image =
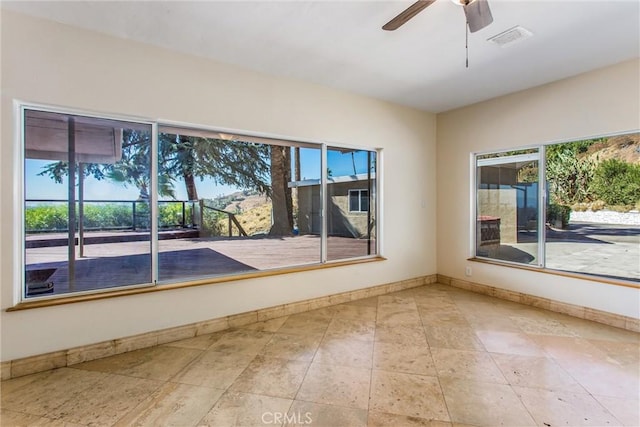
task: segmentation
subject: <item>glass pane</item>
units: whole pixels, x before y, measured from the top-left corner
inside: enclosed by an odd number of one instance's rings
[[[547,212],[546,245],[546,266],[553,269],[598,275],[636,281],[640,281],[640,174],[640,133],[629,134],[553,145],[546,147],[546,171],[549,190]]]
[[[360,210],[365,212],[368,211],[369,207],[369,200],[368,191],[364,190],[359,193],[361,193],[360,202]]]
[[[359,211],[360,209],[360,191],[356,190],[349,190],[349,211]]]
[[[327,201],[327,259],[332,260],[352,258],[376,254],[376,219],[377,215],[375,198],[376,190],[376,151],[344,149],[330,147],[327,151],[328,182],[327,187],[328,196]]]
[[[477,170],[477,205],[476,256],[528,264],[537,264],[538,244],[538,165],[537,154],[524,154],[515,156],[479,159]]]
[[[26,110],[24,116],[25,173],[24,192],[25,214],[25,298],[151,283],[151,253],[149,223],[148,189],[150,185],[150,137],[151,126],[127,122],[32,110]]]
[[[272,143],[263,138],[259,139],[201,131],[163,129],[165,133],[159,133],[159,280],[166,282],[188,280],[320,262],[320,216],[319,191],[309,195],[302,189],[320,187],[320,148]]]

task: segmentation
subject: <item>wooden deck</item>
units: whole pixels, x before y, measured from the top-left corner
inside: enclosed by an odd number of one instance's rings
[[[182,238],[159,241],[158,268],[160,282],[188,281],[201,278],[309,264],[320,263],[320,237],[311,235],[306,236],[283,237]],[[108,243],[84,244],[84,258],[78,258],[75,263],[75,279],[70,282],[67,247],[42,245],[26,249],[27,271],[34,277],[38,276],[37,271],[53,272],[45,278],[37,277],[34,281],[54,284],[52,293],[57,294],[149,283],[151,279],[150,241],[132,240]],[[375,241],[331,236],[327,242],[327,259],[334,260],[358,257],[368,255],[367,248],[369,244],[375,254]]]
[[[87,245],[93,244],[116,243],[139,241],[150,241],[150,231],[138,231],[124,230],[122,231],[93,231],[85,233],[84,242]],[[57,246],[66,246],[69,240],[67,233],[39,233],[27,235],[25,241],[25,247],[28,249],[33,248]],[[198,230],[194,229],[174,229],[159,231],[158,236],[159,240],[163,240],[185,238],[192,238],[200,236]],[[78,245],[78,238],[76,234],[75,244]]]

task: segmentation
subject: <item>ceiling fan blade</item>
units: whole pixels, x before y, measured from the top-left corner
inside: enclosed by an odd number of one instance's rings
[[[413,4],[406,9],[387,23],[381,28],[384,30],[391,31],[395,30],[404,24],[416,15],[421,11],[436,1],[434,0],[419,0]]]
[[[464,10],[469,27],[469,31],[473,33],[484,28],[493,22],[493,18],[487,0],[476,0],[464,6]]]

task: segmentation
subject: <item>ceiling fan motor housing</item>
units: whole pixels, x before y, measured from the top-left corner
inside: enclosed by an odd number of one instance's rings
[[[463,6],[464,11],[470,31],[473,33],[489,25],[493,20],[487,0],[452,0],[454,4]],[[390,31],[396,30],[424,9],[434,3],[437,0],[418,0],[383,26],[383,30]]]

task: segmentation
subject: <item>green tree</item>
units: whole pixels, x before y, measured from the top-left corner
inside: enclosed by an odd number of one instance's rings
[[[139,198],[143,200],[148,199],[150,182],[150,133],[135,130],[125,129],[123,133],[122,155],[120,160],[112,164],[84,163],[82,169],[85,177],[91,176],[98,180],[108,179],[120,183],[124,186],[132,185],[138,189],[140,193]],[[45,166],[39,175],[48,176],[56,182],[61,184],[64,177],[68,175],[68,161],[59,161]],[[174,197],[174,191],[171,177],[165,173],[161,163],[160,167],[159,192],[161,196]]]
[[[159,192],[161,196],[175,198],[175,182],[181,180],[185,183],[188,200],[199,200],[196,180],[212,179],[216,184],[236,186],[240,188],[254,190],[271,198],[273,203],[273,224],[270,235],[289,235],[293,227],[293,207],[291,191],[287,184],[291,179],[291,155],[289,147],[255,143],[237,140],[226,140],[165,133],[160,133],[158,148]],[[125,186],[132,185],[139,189],[142,201],[148,199],[150,182],[150,134],[133,130],[125,130],[123,134],[122,158],[114,164],[84,164],[83,170],[86,177],[90,175],[99,180],[108,179],[121,183]],[[56,162],[46,166],[40,175],[48,175],[57,182],[62,182],[63,177],[68,174],[68,162]]]
[[[170,134],[168,139],[161,135],[160,141],[169,143],[160,151],[165,155],[163,161],[170,176],[182,176],[187,187],[188,198],[196,197],[194,178],[212,178],[216,183],[254,190],[271,198],[272,202],[272,225],[268,234],[278,236],[291,235],[293,227],[293,205],[291,189],[288,184],[291,180],[291,148],[286,146],[259,144],[237,140],[228,140],[194,137],[174,137]]]
[[[263,194],[270,195],[269,176],[269,145],[259,144],[236,140],[226,140],[161,133],[159,139],[160,164],[168,176],[173,180],[180,178],[184,181],[188,199],[193,200],[198,200],[196,185],[196,179],[203,180],[208,177],[218,184],[236,186],[241,188],[255,190]]]
[[[164,197],[175,198],[175,182],[179,179],[183,179],[189,200],[198,200],[195,179],[212,178],[216,183],[254,189],[263,194],[269,194],[269,179],[268,146],[240,141],[225,141],[213,139],[160,133],[159,138],[159,194]],[[140,190],[140,198],[147,199],[150,183],[150,134],[133,130],[124,130],[123,135],[122,158],[114,164],[102,164],[88,163],[83,165],[84,175],[93,177],[98,180],[108,179],[121,183],[125,186],[132,185]],[[47,175],[60,184],[68,173],[68,162],[62,161],[48,164],[39,175]]]

